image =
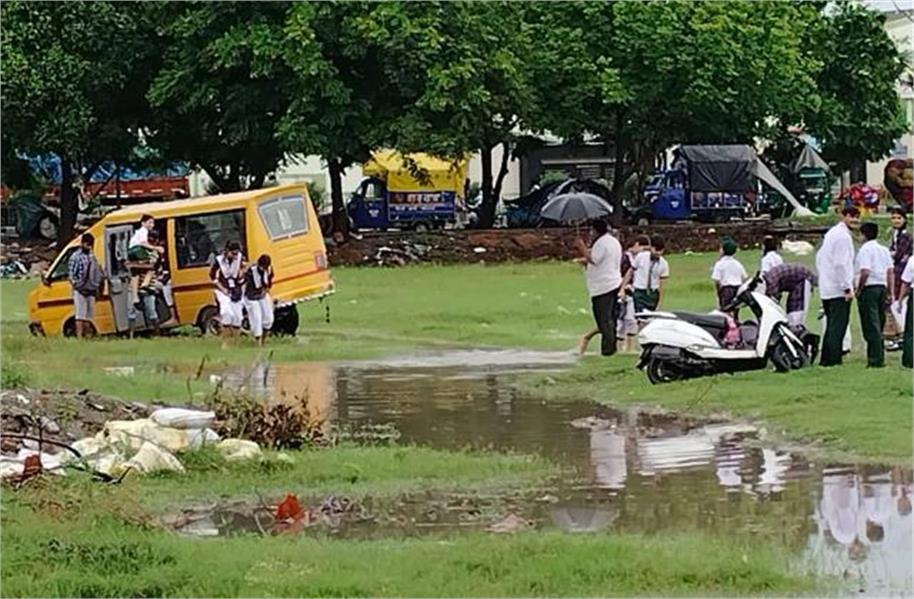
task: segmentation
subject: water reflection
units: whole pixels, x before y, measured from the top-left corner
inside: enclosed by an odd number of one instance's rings
[[[911,590],[912,560],[911,472],[899,468],[856,471],[830,468],[823,471],[821,494],[814,513],[817,530],[809,539],[808,552],[825,572],[846,577],[866,591],[873,588],[902,592]]]
[[[539,402],[519,395],[511,388],[513,373],[537,368],[554,369],[567,357],[549,353],[541,363],[531,354],[496,352],[490,364],[483,352],[464,352],[454,356],[439,354],[429,361],[421,356],[368,364],[289,364],[259,365],[255,372],[227,374],[225,384],[243,385],[281,401],[304,396],[310,413],[326,415],[327,421],[350,427],[391,423],[402,433],[401,441],[443,448],[487,448],[541,454],[565,466],[571,472],[551,490],[560,502],[551,507],[530,505],[527,516],[570,531],[596,531],[608,527],[618,531],[649,533],[694,529],[771,538],[806,556],[818,571],[845,577],[855,587],[874,594],[914,594],[912,574],[911,470],[867,467],[822,468],[797,455],[760,444],[754,427],[729,423],[708,423],[606,408],[591,402]]]

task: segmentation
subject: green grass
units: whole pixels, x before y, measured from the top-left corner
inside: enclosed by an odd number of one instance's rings
[[[196,452],[184,457],[187,473],[159,475],[129,482],[142,498],[143,506],[160,508],[184,501],[216,499],[226,497],[255,499],[258,495],[269,496],[289,492],[301,494],[340,494],[352,497],[386,495],[433,489],[437,491],[504,489],[531,485],[558,473],[555,467],[539,457],[496,453],[452,452],[412,446],[362,447],[345,445],[326,449],[287,452],[294,460],[293,465],[273,460],[227,463],[214,452]]]
[[[2,541],[4,549],[2,564],[3,596],[438,596],[765,595],[806,593],[823,588],[823,582],[792,568],[780,546],[759,543],[749,538],[720,538],[697,534],[676,534],[662,537],[607,533],[591,536],[566,535],[557,532],[527,533],[508,538],[476,533],[458,537],[362,541],[347,541],[289,536],[187,539],[159,529],[123,489],[72,482],[4,493]]]
[[[269,498],[288,491],[304,495],[389,496],[418,491],[497,491],[530,484],[555,471],[540,459],[509,455],[445,452],[411,447],[367,448],[344,446],[328,450],[292,452],[296,464],[264,463],[228,464],[206,450],[185,456],[188,473],[128,478],[120,485],[101,485],[78,475],[35,482],[17,491],[6,490],[1,497],[3,557],[0,569],[3,596],[456,596],[753,595],[794,594],[829,588],[830,584],[790,565],[792,552],[779,543],[744,537],[720,537],[684,530],[660,537],[613,532],[584,537],[553,532],[531,532],[505,538],[478,532],[451,538],[437,535],[422,538],[362,541],[294,536],[197,539],[181,537],[162,529],[156,516],[189,500],[196,503],[227,497]]]
[[[205,356],[210,372],[234,364],[248,364],[270,352],[276,361],[354,359],[433,346],[484,346],[566,350],[574,346],[580,334],[593,327],[580,269],[572,264],[546,262],[496,265],[422,266],[394,269],[366,268],[336,268],[339,292],[330,299],[331,323],[324,322],[322,309],[315,305],[302,306],[302,334],[294,339],[274,340],[266,351],[247,346],[224,351],[216,340],[189,336],[150,340],[105,339],[84,343],[75,340],[31,338],[25,330],[24,294],[36,282],[4,281],[0,286],[3,366],[34,385],[83,387],[132,399],[185,403],[208,388],[207,376],[195,381],[192,376]],[[790,438],[815,441],[834,455],[896,461],[911,455],[911,373],[899,367],[897,354],[889,354],[887,369],[868,372],[861,361],[862,344],[856,310],[851,310],[855,349],[847,365],[831,370],[816,368],[787,375],[759,372],[650,387],[644,374],[634,370],[632,357],[587,361],[546,389],[535,389],[553,396],[596,398],[609,403],[640,403],[693,411],[724,410],[736,415],[763,419]],[[716,256],[709,254],[670,255],[671,275],[664,307],[707,312],[715,306],[715,294],[708,274]],[[123,378],[104,375],[105,366],[135,365],[136,375]],[[742,251],[738,256],[750,272],[757,266],[758,252]],[[813,331],[820,329],[812,309],[808,324]],[[809,264],[813,256],[798,259]],[[692,401],[701,392],[703,402]]]

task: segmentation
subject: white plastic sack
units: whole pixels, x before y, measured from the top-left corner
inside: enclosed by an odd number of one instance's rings
[[[23,448],[19,450],[15,456],[6,455],[0,456],[0,477],[16,476],[23,473],[26,458],[35,455],[39,455],[41,463],[42,469],[46,471],[50,471],[57,474],[63,474],[61,455],[57,454],[42,453],[35,450]]]
[[[148,441],[160,446],[170,452],[175,453],[198,448],[205,444],[218,441],[218,435],[210,429],[180,429],[160,426],[150,419],[140,419],[131,421],[110,421],[106,423],[103,430],[99,434],[99,439],[104,443],[113,445],[122,451],[128,453],[138,451],[144,442]]]
[[[162,408],[154,411],[150,416],[150,419],[160,426],[181,429],[204,429],[211,426],[215,418],[215,413],[211,411],[202,411],[179,408]]]
[[[804,241],[796,241],[784,240],[781,245],[785,252],[800,256],[810,255],[814,251],[814,247],[811,243]]]
[[[126,462],[125,466],[139,473],[148,473],[160,471],[167,471],[184,472],[184,468],[180,461],[172,454],[158,446],[149,442],[144,442],[139,450],[130,460]]]
[[[261,447],[255,442],[241,439],[232,438],[221,441],[217,444],[216,449],[229,461],[233,461],[259,458],[262,454]]]

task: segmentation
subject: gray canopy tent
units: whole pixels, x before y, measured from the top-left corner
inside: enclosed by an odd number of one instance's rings
[[[754,148],[749,145],[688,145],[680,146],[678,151],[689,164],[690,188],[695,191],[720,191],[747,192],[756,190],[756,180],[761,180],[780,194],[794,207],[796,216],[807,216],[813,214],[810,210],[799,203],[795,197],[759,158]]]

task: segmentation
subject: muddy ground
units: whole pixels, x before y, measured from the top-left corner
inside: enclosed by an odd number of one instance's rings
[[[2,434],[2,452],[15,454],[23,444],[22,435],[68,445],[77,440],[97,434],[108,420],[131,420],[148,416],[155,406],[138,402],[127,402],[84,390],[13,389],[0,392],[0,430]],[[42,449],[50,453],[57,453],[61,447],[49,446]]]
[[[377,232],[365,233],[338,246],[328,243],[331,264],[351,266],[370,265],[394,266],[423,262],[446,264],[473,262],[496,262],[555,259],[570,259],[573,255],[572,244],[576,236],[575,228],[545,228],[537,229],[451,230],[425,233],[403,232]],[[623,241],[641,234],[662,236],[666,241],[667,253],[717,251],[721,237],[729,234],[745,248],[757,248],[765,235],[774,235],[786,239],[817,242],[826,229],[818,226],[776,226],[770,222],[743,222],[735,224],[696,224],[652,225],[647,227],[627,226],[622,229]]]

